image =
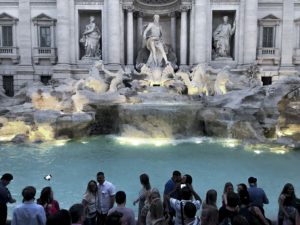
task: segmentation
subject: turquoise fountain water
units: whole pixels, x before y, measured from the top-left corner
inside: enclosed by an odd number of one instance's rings
[[[112,137],[95,137],[87,139],[75,140],[66,142],[60,141],[49,144],[15,145],[0,144],[0,173],[11,172],[14,176],[14,180],[9,186],[13,196],[17,200],[17,204],[21,202],[21,189],[28,184],[37,187],[37,198],[43,187],[49,185],[53,187],[55,197],[59,202],[62,208],[69,208],[72,204],[80,202],[89,180],[94,179],[97,171],[104,171],[108,180],[115,184],[117,190],[124,190],[127,194],[127,205],[137,212],[137,208],[132,205],[133,200],[135,199],[140,188],[139,175],[145,172],[149,174],[152,186],[162,191],[165,183],[170,177],[173,170],[180,170],[183,174],[187,173],[192,175],[194,188],[203,199],[207,190],[212,188],[218,191],[219,206],[224,183],[230,181],[235,185],[241,182],[246,183],[249,176],[254,176],[258,178],[258,185],[264,188],[270,200],[270,204],[265,206],[266,214],[269,218],[275,219],[278,207],[277,198],[285,182],[292,182],[299,194],[300,186],[299,172],[300,168],[300,152],[278,148],[270,148],[270,146],[258,146],[250,148],[246,146],[239,146],[235,140],[226,140],[191,138],[183,141],[155,140],[150,144],[144,144],[142,140],[116,138]],[[49,182],[43,179],[46,174],[52,174],[52,180]],[[16,204],[9,205],[9,218],[12,212]]]

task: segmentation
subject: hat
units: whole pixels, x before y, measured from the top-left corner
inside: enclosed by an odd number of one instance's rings
[[[253,177],[249,177],[248,180],[249,185],[250,184],[255,183],[257,182],[257,178]]]

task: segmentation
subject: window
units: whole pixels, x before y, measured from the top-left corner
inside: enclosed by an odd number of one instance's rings
[[[50,26],[41,26],[40,29],[40,47],[51,47],[51,35]]]
[[[13,39],[12,30],[12,26],[2,26],[2,39],[1,37],[2,41],[1,46],[4,47],[12,47],[13,45]]]
[[[267,48],[271,48],[275,47],[274,44],[274,27],[263,27],[263,42],[262,47]]]
[[[13,76],[3,76],[3,88],[5,91],[5,93],[6,95],[11,97],[14,96],[14,80]]]
[[[269,85],[273,84],[272,83],[272,77],[261,77],[261,79],[263,83],[264,86]]]
[[[45,85],[48,85],[50,80],[51,80],[51,76],[41,76],[40,78],[42,83]]]

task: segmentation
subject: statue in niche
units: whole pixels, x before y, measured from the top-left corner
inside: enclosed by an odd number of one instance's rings
[[[228,23],[228,16],[224,16],[223,19],[223,23],[219,25],[216,29],[213,34],[213,43],[215,50],[215,56],[216,58],[220,57],[224,57],[226,58],[231,57],[230,54],[230,40],[231,36],[235,33],[236,25],[235,19],[232,27],[230,23]]]
[[[101,36],[99,28],[96,25],[94,16],[90,16],[90,23],[86,25],[85,29],[82,35],[83,35],[81,39],[80,38],[80,42],[84,44],[85,48],[85,53],[84,57],[99,57],[100,55],[100,45],[99,41]]]
[[[164,59],[165,63],[165,64],[169,64],[169,62],[167,58],[166,49],[165,45],[162,39],[162,35],[161,28],[159,24],[159,15],[154,15],[154,21],[151,23],[149,23],[143,33],[143,37],[146,43],[146,46],[150,53],[146,64],[150,67],[161,67]]]

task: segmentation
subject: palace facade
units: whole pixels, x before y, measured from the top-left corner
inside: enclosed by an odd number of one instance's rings
[[[143,31],[148,23],[153,21],[153,14],[160,14],[160,25],[162,29],[162,38],[166,46],[176,54],[176,63],[179,68],[187,68],[200,63],[205,63],[216,69],[228,65],[238,71],[242,71],[251,64],[258,64],[263,70],[262,80],[264,84],[269,84],[283,76],[296,75],[300,70],[300,0],[0,0],[0,85],[8,96],[12,96],[25,82],[39,80],[46,84],[52,78],[61,79],[69,77],[79,78],[88,75],[88,69],[95,60],[101,59],[107,67],[113,70],[125,65],[133,68],[137,63],[140,51],[146,43],[143,37]],[[215,32],[224,21],[226,16],[232,30],[227,44],[228,48],[226,55],[218,56],[218,43]],[[92,56],[87,54],[86,32],[92,16],[99,33],[97,47]]]

